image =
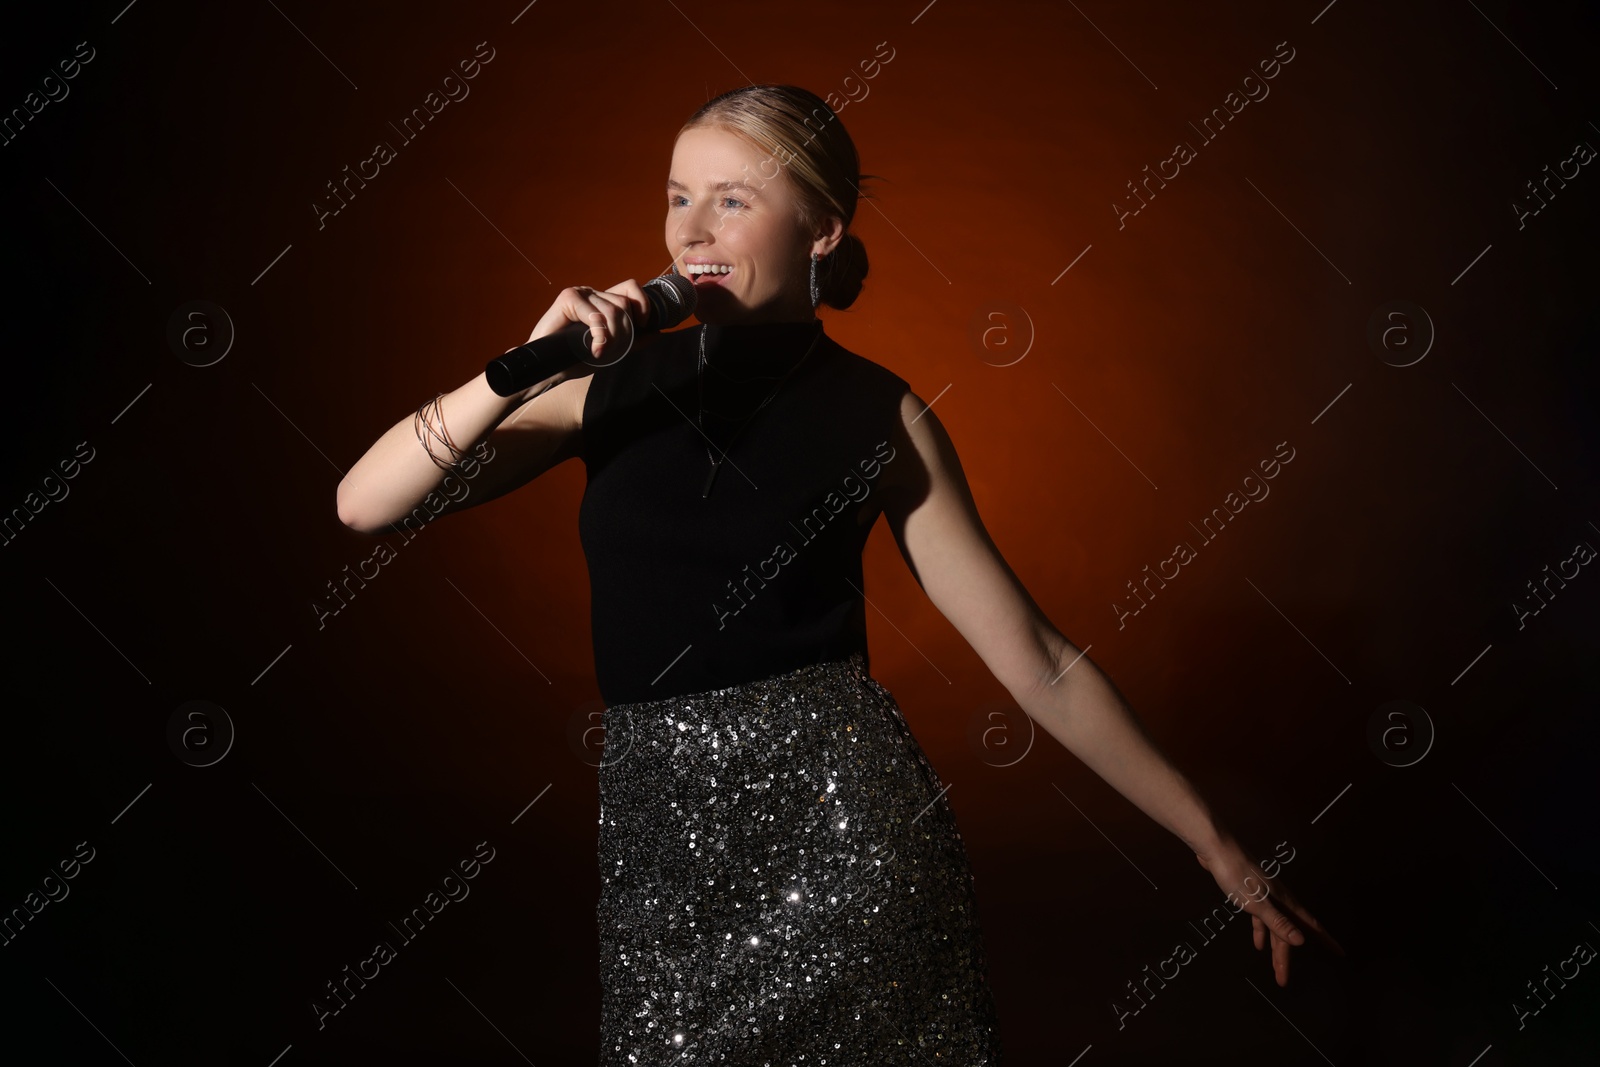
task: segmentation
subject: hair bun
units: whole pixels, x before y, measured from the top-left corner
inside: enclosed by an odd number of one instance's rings
[[[869,270],[869,262],[864,244],[856,234],[847,230],[839,243],[820,266],[825,269],[819,272],[819,285],[822,303],[840,310],[848,309],[860,293]]]

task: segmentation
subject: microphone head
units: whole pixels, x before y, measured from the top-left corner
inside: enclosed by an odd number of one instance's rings
[[[661,330],[677,325],[694,312],[697,300],[693,284],[687,277],[674,273],[667,273],[651,279],[640,286],[651,306],[651,317],[646,325],[648,329]]]

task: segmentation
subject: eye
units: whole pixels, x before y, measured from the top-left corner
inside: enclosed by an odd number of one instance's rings
[[[745,201],[731,196],[724,196],[718,201],[724,205],[733,205],[729,210],[739,210],[749,206]],[[676,208],[684,205],[686,198],[680,194],[669,194],[668,208]]]

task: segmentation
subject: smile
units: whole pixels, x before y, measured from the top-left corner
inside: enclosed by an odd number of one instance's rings
[[[696,287],[721,285],[725,279],[731,275],[733,268],[721,265],[699,264],[690,264],[687,268],[687,275]]]

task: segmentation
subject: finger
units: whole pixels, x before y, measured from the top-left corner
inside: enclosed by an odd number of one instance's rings
[[[571,286],[562,294],[579,316],[586,316],[592,311],[601,310],[615,299],[603,291],[587,286]]]
[[[592,304],[599,308],[614,307],[627,308],[627,298],[610,290],[595,290],[589,289],[587,293],[589,299]]]
[[[607,322],[605,308],[615,307],[615,301],[622,298],[604,296],[590,286],[569,286],[562,290],[531,331],[525,343],[531,343],[541,338],[553,335],[574,323],[589,328],[601,327],[606,336],[615,338],[617,331]]]
[[[639,293],[638,303],[624,290],[630,283],[622,283],[617,287],[595,295],[595,301],[605,314],[607,334],[611,338],[626,338],[630,347],[637,323],[645,320],[647,312],[638,308],[647,300],[637,283],[632,283],[632,288]]]
[[[1272,940],[1272,955],[1275,980],[1280,987],[1284,987],[1288,984],[1289,972],[1290,946],[1287,942],[1275,936]]]
[[[585,286],[572,286],[563,290],[558,298],[557,305],[568,321],[586,324],[592,323],[600,312],[594,300],[595,290]]]
[[[630,278],[611,287],[607,292],[623,298],[628,309],[640,322],[644,322],[648,317],[650,306],[641,284],[636,280]]]
[[[1254,947],[1258,950],[1263,950],[1266,946],[1267,933],[1265,927],[1258,917],[1252,916],[1252,932]]]
[[[572,286],[563,292],[568,317],[571,321],[585,325],[588,331],[591,355],[597,355],[611,332],[604,309],[609,306],[609,301],[593,288],[585,286]]]
[[[631,313],[625,302],[608,299],[603,308],[606,347],[613,347],[611,342],[625,343],[627,348],[631,348],[634,328]]]
[[[1343,949],[1314,916],[1309,913],[1288,891],[1280,887],[1273,895],[1280,907],[1293,916],[1293,920],[1301,926],[1309,929],[1319,942],[1326,948],[1340,956],[1346,955]]]
[[[1251,910],[1266,926],[1273,935],[1293,945],[1303,945],[1305,941],[1304,935],[1286,915],[1272,904],[1269,899],[1264,898]]]
[[[588,321],[591,325],[591,352],[596,358],[616,340],[626,345],[616,358],[621,358],[632,345],[634,328],[632,314],[627,296],[610,292],[590,291],[588,302],[596,309],[588,315]]]

